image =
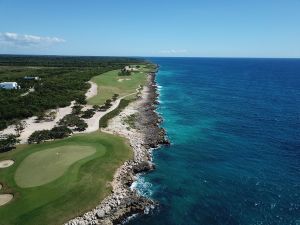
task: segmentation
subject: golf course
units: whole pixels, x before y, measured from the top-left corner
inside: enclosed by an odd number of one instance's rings
[[[88,104],[92,105],[99,104],[97,105],[103,104],[106,100],[111,98],[114,94],[118,94],[121,97],[136,92],[136,90],[141,84],[141,86],[145,85],[146,81],[146,73],[150,72],[153,68],[152,65],[141,65],[138,72],[132,72],[130,76],[119,76],[120,70],[115,70],[104,73],[98,76],[92,77],[91,81],[97,84],[98,88],[98,94],[92,98],[88,99]]]
[[[0,154],[0,225],[59,225],[96,207],[112,191],[111,182],[116,171],[124,162],[133,158],[133,152],[126,139],[118,136],[98,131],[91,133],[77,134],[64,139],[49,141],[39,144],[18,144],[15,149]],[[125,97],[135,99],[137,90],[147,82],[147,74],[156,68],[150,64],[140,64],[137,71],[132,72],[128,75],[120,75],[121,70],[112,70],[92,77],[91,81],[97,84],[97,94],[86,101],[88,105],[100,105],[117,94],[119,98]],[[125,101],[130,101],[124,99],[117,109],[106,115],[105,122],[120,112]]]
[[[89,134],[79,134],[66,139],[44,143],[37,145],[19,145],[16,150],[9,152],[0,155],[0,161],[8,159],[12,159],[15,163],[11,166],[7,168],[0,169],[1,184],[4,185],[0,191],[1,194],[11,193],[14,197],[10,203],[4,206],[0,207],[0,225],[16,224],[29,225],[45,224],[49,225],[54,224],[62,224],[69,219],[73,218],[96,206],[101,200],[111,192],[111,186],[108,184],[113,180],[113,175],[117,168],[125,161],[132,158],[132,151],[123,138],[105,133],[96,132]]]

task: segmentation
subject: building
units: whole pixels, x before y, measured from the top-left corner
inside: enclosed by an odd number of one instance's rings
[[[126,66],[121,70],[124,72],[136,72],[139,70],[135,67],[130,66]]]
[[[5,89],[9,90],[14,89],[20,89],[20,86],[16,83],[18,82],[1,82],[0,85],[0,89]]]

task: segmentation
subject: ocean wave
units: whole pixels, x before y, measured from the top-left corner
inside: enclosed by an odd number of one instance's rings
[[[164,87],[163,86],[157,85],[157,89],[160,90]]]
[[[136,190],[139,195],[150,198],[153,194],[152,185],[151,183],[146,181],[144,177],[140,176],[139,175],[136,181],[132,183],[131,188],[131,190]]]

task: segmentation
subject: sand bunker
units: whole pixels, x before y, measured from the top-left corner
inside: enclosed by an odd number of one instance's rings
[[[13,199],[13,195],[11,194],[0,194],[0,206],[2,206],[6,204],[12,200]],[[0,190],[1,190],[3,186],[2,185],[1,183],[0,185]]]
[[[117,80],[119,81],[117,82],[127,81],[132,79],[129,78],[123,78],[125,79],[121,78]]]
[[[6,204],[12,200],[13,199],[13,195],[11,194],[0,194],[0,206],[2,206]]]
[[[3,160],[5,161],[0,161],[0,168],[5,168],[9,167],[14,164],[14,161],[12,160]]]
[[[89,81],[88,84],[89,82],[91,86],[90,88],[86,93],[85,95],[87,99],[89,99],[97,95],[98,91],[97,92],[98,87],[96,83]]]

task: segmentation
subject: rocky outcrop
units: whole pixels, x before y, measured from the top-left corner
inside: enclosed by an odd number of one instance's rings
[[[157,85],[155,79],[156,74],[152,73],[150,76],[148,88],[148,101],[145,101],[140,109],[140,113],[138,115],[138,120],[137,127],[142,130],[145,136],[144,144],[146,148],[155,148],[161,145],[170,145],[169,141],[166,136],[165,130],[160,126],[162,119],[156,112],[158,101],[157,101],[159,94],[157,91]]]

